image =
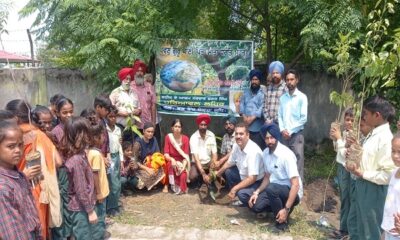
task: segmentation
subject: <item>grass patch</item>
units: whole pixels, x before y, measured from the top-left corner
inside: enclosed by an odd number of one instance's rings
[[[320,144],[315,147],[311,148],[306,146],[304,156],[305,154],[305,179],[307,184],[317,179],[321,178],[326,179],[328,176],[334,164],[335,164],[336,152],[334,151],[332,141],[326,140]]]

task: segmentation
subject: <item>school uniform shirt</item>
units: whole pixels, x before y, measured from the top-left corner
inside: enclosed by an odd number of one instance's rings
[[[296,88],[291,96],[289,92],[284,93],[280,98],[280,104],[278,114],[278,118],[280,131],[287,130],[290,135],[298,132],[304,129],[304,125],[306,124],[307,120],[308,103],[307,96]]]
[[[1,215],[0,224],[0,239],[32,239],[32,233],[34,233],[37,239],[41,239],[41,229],[38,214],[31,190],[30,188],[31,184],[22,172],[17,171],[17,169],[11,170],[0,167],[0,217]]]
[[[211,131],[207,130],[204,139],[200,136],[200,133],[198,129],[190,138],[190,149],[192,154],[197,154],[200,161],[202,165],[208,164],[211,160],[211,158],[212,154],[217,153],[217,146],[215,136]]]
[[[91,167],[93,171],[98,173],[99,179],[100,192],[97,193],[96,198],[97,200],[101,200],[107,197],[108,196],[110,191],[107,177],[106,168],[104,159],[100,151],[97,149],[91,148],[93,149],[89,149],[88,154],[88,160]]]
[[[391,141],[393,137],[392,133],[390,129],[389,122],[373,129],[372,131],[366,138],[363,145],[363,152],[362,159],[360,163],[360,167],[363,172],[363,179],[364,179],[379,185],[387,185],[390,179],[391,173],[395,168],[394,164],[391,157]]]
[[[346,148],[345,146],[346,142],[346,138],[348,134],[348,132],[347,131],[343,131],[342,137],[335,142],[336,146],[336,152],[337,150],[336,158],[336,162],[342,165],[343,166],[345,166],[346,160],[345,156],[346,152]]]
[[[277,147],[271,155],[269,152],[269,148],[267,148],[263,151],[264,171],[270,174],[270,183],[275,183],[281,185],[285,185],[291,188],[291,183],[290,179],[294,177],[298,177],[300,186],[298,193],[299,198],[301,199],[303,195],[303,188],[301,178],[299,177],[299,173],[297,167],[297,159],[293,152],[287,147],[279,142],[278,141]]]
[[[246,145],[242,151],[236,142],[233,146],[231,154],[228,160],[228,164],[237,166],[240,176],[241,180],[243,180],[250,176],[257,176],[257,181],[263,179],[265,173],[264,170],[262,155],[262,151],[258,145],[250,139],[249,139]]]
[[[394,214],[400,212],[400,179],[395,177],[397,170],[398,172],[398,167],[392,173],[388,188],[387,194],[385,202],[383,217],[381,228],[387,232],[394,228]]]
[[[115,125],[113,130],[107,125],[107,130],[109,139],[109,143],[110,153],[115,154],[115,153],[119,153],[120,157],[120,161],[122,162],[124,158],[123,157],[123,152],[122,147],[120,143],[120,139],[122,138],[122,133],[121,129],[117,126],[116,127]]]
[[[96,195],[94,189],[93,173],[86,156],[85,153],[80,153],[68,158],[65,164],[67,171],[69,183],[68,191],[69,201],[68,206],[68,210],[75,212],[84,211],[88,213],[94,210],[96,199]]]

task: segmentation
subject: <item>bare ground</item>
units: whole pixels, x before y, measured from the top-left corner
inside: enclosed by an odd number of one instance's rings
[[[173,230],[177,228],[190,228],[224,230],[241,233],[253,234],[257,235],[270,232],[274,223],[272,215],[268,215],[266,218],[260,219],[253,213],[244,207],[235,207],[231,206],[224,190],[218,196],[215,203],[208,196],[204,185],[200,190],[196,190],[190,189],[188,194],[184,195],[176,195],[171,193],[162,193],[161,188],[150,191],[137,192],[132,196],[122,198],[124,209],[124,213],[120,216],[116,217],[115,221],[120,224],[128,224],[138,226],[158,226]],[[295,239],[327,239],[327,234],[331,229],[318,226],[316,222],[322,214],[327,217],[332,227],[338,227],[339,200],[333,187],[328,184],[327,193],[327,200],[324,213],[321,213],[326,180],[317,180],[306,186],[304,190],[305,195],[300,206],[296,207],[291,217],[289,234]]]

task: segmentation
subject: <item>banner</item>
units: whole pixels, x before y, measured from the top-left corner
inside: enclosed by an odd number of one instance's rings
[[[253,64],[253,41],[213,40],[191,40],[185,43],[181,42],[175,45],[165,44],[156,59],[156,89],[158,100],[158,111],[161,113],[171,114],[196,115],[200,113],[207,113],[214,116],[225,116],[230,113],[236,115],[239,110],[240,98],[244,89],[249,88],[248,74],[252,68]]]

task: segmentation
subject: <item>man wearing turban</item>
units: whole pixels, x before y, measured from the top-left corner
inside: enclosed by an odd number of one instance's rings
[[[219,178],[225,173],[226,182],[227,186],[230,191],[228,195],[231,200],[234,200],[237,195],[238,200],[233,202],[232,205],[237,206],[245,205],[246,206],[253,192],[259,187],[264,176],[264,171],[262,155],[262,151],[256,143],[250,139],[250,137],[247,124],[242,123],[238,123],[235,128],[235,142],[228,160],[216,174]]]
[[[156,97],[155,93],[154,88],[151,84],[144,80],[144,75],[147,71],[147,67],[145,63],[139,60],[135,60],[133,64],[131,76],[132,78],[131,87],[133,92],[135,92],[138,96],[140,104],[142,111],[140,117],[142,123],[138,123],[138,127],[143,130],[143,123],[148,122],[152,123],[156,126]]]
[[[307,120],[308,101],[306,95],[297,89],[297,85],[299,81],[298,73],[294,70],[288,70],[286,74],[286,85],[289,90],[280,97],[280,104],[278,112],[278,118],[279,126],[282,136],[282,143],[289,147],[294,152],[297,159],[297,164],[299,173],[302,180],[304,180],[304,141],[303,130]]]
[[[294,207],[299,203],[303,193],[302,182],[297,169],[297,159],[293,152],[286,146],[279,142],[281,135],[279,127],[276,124],[273,123],[267,124],[262,127],[260,133],[265,140],[267,147],[263,152],[263,159],[265,175],[260,186],[253,192],[248,203],[250,208],[254,211],[260,213],[271,209],[275,217],[276,223],[275,227],[280,231],[285,231],[288,227],[288,218]]]
[[[228,159],[229,158],[232,147],[235,142],[234,132],[237,121],[236,117],[233,115],[229,115],[224,119],[225,121],[224,123],[225,133],[222,140],[220,153],[221,157],[218,161],[216,167],[216,169],[218,169],[224,165],[224,164]]]
[[[121,85],[112,91],[110,95],[110,99],[112,103],[118,110],[117,119],[117,123],[125,127],[127,122],[128,116],[132,114],[138,116],[140,115],[141,111],[138,95],[130,89],[131,77],[133,70],[132,68],[122,68],[117,75]]]
[[[264,123],[263,113],[264,101],[264,94],[261,88],[262,72],[254,68],[249,74],[250,80],[250,89],[245,90],[240,101],[240,113],[243,118],[244,123],[249,126],[250,137],[261,149],[265,149],[265,144],[263,140],[259,135],[259,131],[261,127]]]
[[[278,124],[278,114],[279,105],[280,101],[279,100],[282,95],[287,92],[286,85],[282,78],[284,75],[284,65],[279,61],[273,61],[269,66],[268,72],[271,76],[271,84],[268,85],[266,89],[265,95],[264,108],[263,112],[265,121],[267,124],[273,122]]]
[[[198,125],[198,129],[190,138],[190,149],[192,157],[192,161],[194,161],[194,166],[191,167],[189,177],[191,182],[195,182],[198,181],[199,185],[203,182],[209,185],[211,180],[207,174],[209,172],[212,163],[216,164],[217,158],[217,148],[216,141],[214,133],[207,129],[211,121],[210,115],[206,114],[199,114],[196,119],[196,124]]]

